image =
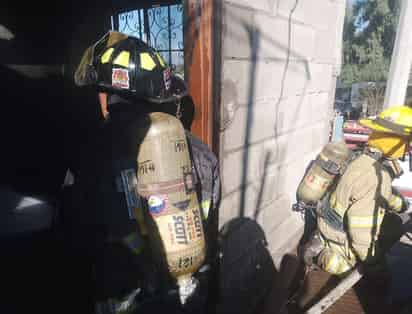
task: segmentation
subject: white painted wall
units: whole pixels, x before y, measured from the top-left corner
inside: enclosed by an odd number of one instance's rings
[[[299,215],[291,212],[291,206],[295,199],[295,191],[307,164],[328,140],[337,75],[340,69],[342,32],[345,9],[345,0],[228,0],[223,1],[221,118],[220,153],[223,188],[220,225],[244,212],[244,216],[255,217],[265,231],[276,263],[286,251],[293,249],[302,232],[303,222]]]

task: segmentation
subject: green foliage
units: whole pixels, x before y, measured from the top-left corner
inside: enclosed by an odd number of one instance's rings
[[[342,82],[349,86],[354,83],[365,81],[373,82],[386,81],[396,33],[397,22],[400,10],[400,0],[360,0],[353,5],[353,7],[348,7],[345,19],[343,39],[343,64],[341,76]]]

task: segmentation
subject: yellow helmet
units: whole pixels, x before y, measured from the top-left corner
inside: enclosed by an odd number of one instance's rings
[[[404,136],[408,136],[412,135],[412,108],[405,106],[395,106],[387,109],[383,111],[375,118],[360,119],[359,122],[360,124],[369,128],[372,130],[380,132],[391,133]]]
[[[405,106],[394,106],[382,111],[376,118],[360,119],[358,123],[369,128],[373,131],[369,136],[368,141],[369,146],[379,149],[386,157],[393,158],[402,158],[407,151],[412,133],[412,108]]]

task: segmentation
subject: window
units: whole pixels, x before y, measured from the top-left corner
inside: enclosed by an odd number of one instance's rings
[[[171,66],[175,72],[184,75],[184,54],[183,31],[183,4],[172,4],[146,8],[142,8],[120,13],[112,17],[112,29],[119,31],[138,38],[144,41],[157,50]]]

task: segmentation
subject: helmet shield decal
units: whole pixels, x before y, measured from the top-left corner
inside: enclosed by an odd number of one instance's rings
[[[113,87],[117,87],[123,89],[129,89],[130,86],[129,81],[129,73],[128,69],[117,68],[113,68],[112,71],[112,85]]]

